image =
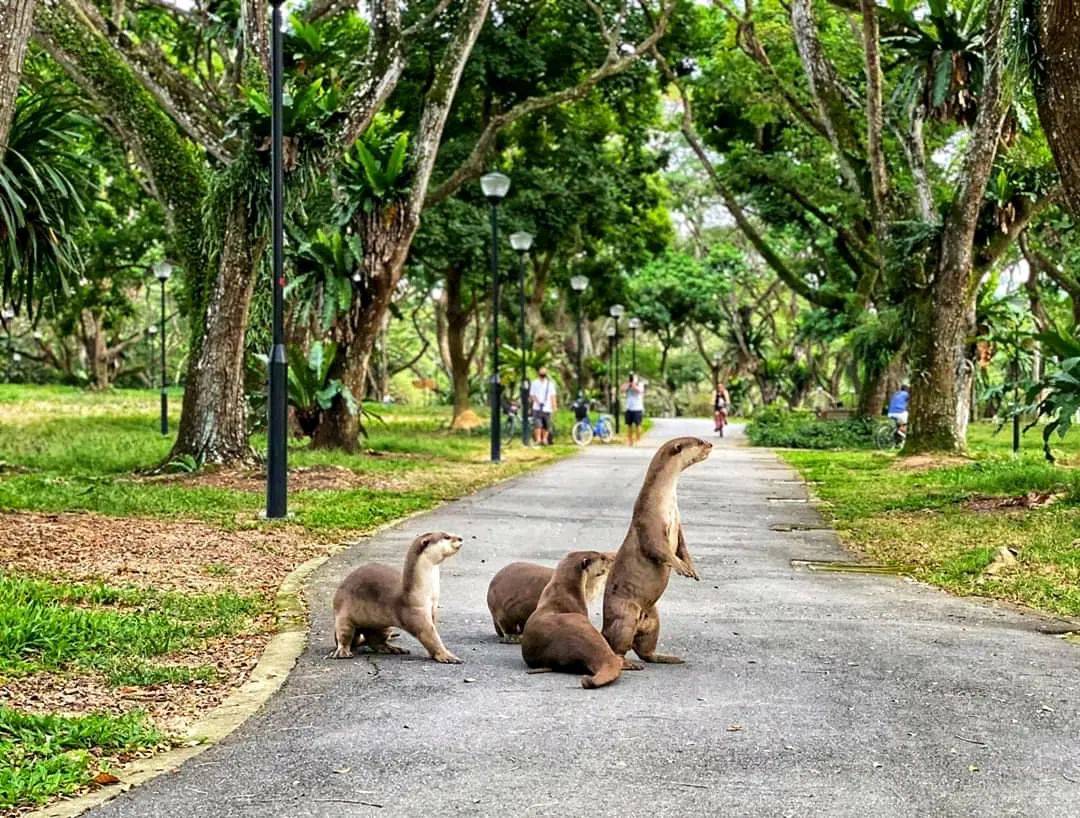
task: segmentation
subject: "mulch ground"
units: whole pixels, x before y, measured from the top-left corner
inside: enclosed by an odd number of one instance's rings
[[[231,591],[244,595],[259,595],[270,603],[284,578],[299,564],[326,551],[328,546],[315,543],[299,527],[285,526],[271,530],[225,531],[196,522],[109,518],[93,514],[19,513],[0,513],[0,570],[73,581],[101,581],[112,586],[129,586],[194,593]],[[162,731],[179,734],[246,680],[274,632],[275,616],[269,612],[256,618],[246,632],[210,641],[195,648],[160,657],[163,663],[214,667],[216,674],[214,681],[132,687],[111,687],[102,675],[91,671],[42,672],[0,680],[0,704],[34,712],[73,715],[97,710],[117,714],[136,709],[145,711]]]
[[[390,491],[404,490],[409,487],[407,479],[383,475],[359,474],[345,467],[329,465],[289,468],[289,486],[291,491],[326,490],[345,490],[357,488]],[[194,474],[174,474],[154,475],[142,478],[141,482],[202,486],[254,493],[266,491],[266,471],[258,468],[231,468],[227,469],[208,469]]]

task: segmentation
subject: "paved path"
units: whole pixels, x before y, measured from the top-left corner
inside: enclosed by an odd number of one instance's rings
[[[181,768],[104,806],[96,816],[650,816],[958,816],[989,815],[1076,816],[1080,813],[1080,650],[1036,631],[1038,618],[961,600],[895,577],[815,573],[791,568],[792,558],[844,558],[828,530],[774,530],[821,524],[794,475],[769,453],[724,441],[707,461],[684,474],[679,499],[688,540],[703,582],[674,577],[661,604],[661,648],[690,658],[687,666],[651,667],[598,691],[583,691],[574,675],[525,675],[518,648],[496,643],[484,602],[488,578],[505,563],[522,558],[553,562],[571,548],[615,548],[620,542],[651,451],[597,446],[570,460],[447,506],[329,561],[313,587],[313,642],[281,693],[232,737]],[[372,557],[396,564],[415,532],[450,529],[466,535],[465,549],[443,568],[441,628],[446,644],[468,664],[444,667],[419,656],[331,661],[329,598],[349,567]],[[703,422],[660,421],[649,440],[709,431]]]

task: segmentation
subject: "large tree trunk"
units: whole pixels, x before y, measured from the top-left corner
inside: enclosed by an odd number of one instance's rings
[[[386,204],[370,213],[361,212],[354,223],[365,250],[360,269],[362,280],[357,284],[348,316],[337,328],[338,352],[329,376],[337,378],[358,398],[363,394],[374,344],[402,271],[413,236],[418,226],[418,218],[399,200]],[[338,396],[328,411],[324,412],[313,438],[313,445],[322,448],[335,448],[354,453],[359,448],[360,416],[351,412],[345,402]]]
[[[250,215],[242,198],[238,197],[228,214],[217,272],[207,293],[200,328],[193,339],[187,372],[180,426],[170,458],[187,455],[206,463],[222,464],[252,460],[253,456],[246,434],[246,405],[244,391],[244,335],[254,285],[259,242],[250,234]]]
[[[1041,0],[1034,4],[1037,10],[1035,34],[1039,59],[1034,62],[1039,117],[1059,170],[1066,201],[1073,214],[1080,216],[1080,70],[1080,2],[1076,0]]]
[[[445,284],[446,312],[446,340],[453,399],[453,419],[450,428],[457,428],[461,417],[471,409],[470,398],[470,372],[476,349],[476,341],[470,346],[467,341],[467,330],[473,310],[464,303],[463,288],[463,275],[460,269],[454,268],[446,271]]]
[[[4,158],[22,71],[22,66],[32,27],[35,0],[0,0],[0,160]]]

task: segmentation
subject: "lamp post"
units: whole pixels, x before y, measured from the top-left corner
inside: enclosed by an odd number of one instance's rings
[[[510,234],[509,238],[511,246],[518,254],[519,300],[520,372],[520,409],[522,424],[522,442],[526,447],[529,443],[531,435],[528,406],[529,394],[529,387],[527,375],[526,353],[527,343],[525,313],[526,305],[525,282],[525,268],[524,259],[532,245],[534,236],[524,230]]]
[[[637,373],[636,356],[636,334],[642,323],[640,318],[636,317],[631,317],[628,322],[631,333],[632,341],[632,363],[631,368],[632,372]]]
[[[154,356],[154,343],[158,330],[156,325],[151,324],[146,330],[147,338],[147,370],[148,386],[152,387],[153,382]]]
[[[160,400],[161,408],[160,429],[163,436],[168,435],[168,409],[166,351],[166,283],[170,278],[173,267],[167,260],[157,261],[153,266],[154,275],[160,283],[160,300],[161,304],[160,319],[160,355],[161,377]]]
[[[614,382],[615,386],[614,403],[615,430],[617,435],[620,430],[620,400],[619,391],[621,383],[619,368],[619,324],[621,316],[624,314],[624,307],[620,304],[615,304],[610,307],[609,311],[614,323]]]
[[[577,275],[570,278],[571,287],[577,295],[577,347],[576,352],[578,397],[583,398],[583,369],[582,365],[583,355],[583,329],[582,325],[584,292],[588,286],[588,278],[583,275]]]
[[[617,422],[617,413],[614,408],[614,396],[612,376],[612,358],[615,345],[614,341],[617,336],[617,328],[613,325],[609,325],[606,329],[606,334],[608,338],[608,359],[607,376],[608,406],[609,412],[615,416]]]
[[[272,262],[272,347],[269,358],[268,444],[266,516],[269,520],[287,517],[287,359],[284,341],[283,200],[283,61],[281,0],[271,0],[271,94],[272,100],[271,135]]]
[[[0,311],[0,320],[2,320],[6,336],[7,358],[5,362],[5,379],[9,382],[13,380],[13,352],[10,323],[15,316],[15,312],[13,308],[9,306],[5,306]]]
[[[492,364],[491,387],[491,462],[498,464],[501,460],[501,388],[499,372],[499,336],[498,321],[500,309],[500,286],[498,264],[498,205],[508,192],[511,180],[505,175],[495,171],[482,176],[480,180],[482,190],[490,205],[490,217],[492,238],[490,259],[492,282]]]

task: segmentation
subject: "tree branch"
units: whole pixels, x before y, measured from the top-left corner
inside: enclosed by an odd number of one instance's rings
[[[504,112],[495,115],[486,124],[469,155],[450,175],[427,196],[424,206],[431,207],[452,196],[462,185],[479,177],[500,131],[526,116],[562,104],[582,99],[600,82],[625,71],[653,48],[666,31],[669,18],[675,7],[675,0],[662,0],[660,13],[650,34],[628,51],[619,46],[613,59],[610,49],[604,62],[577,84],[546,95],[526,99]],[[601,34],[609,44],[618,40],[617,35],[605,27]]]

